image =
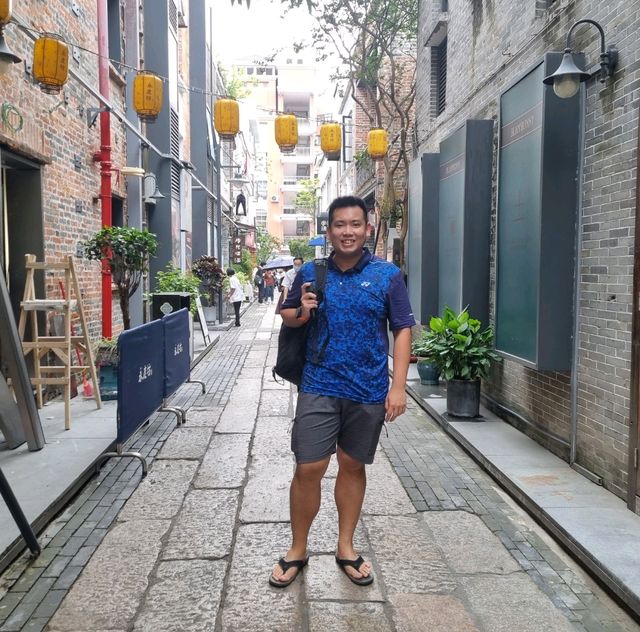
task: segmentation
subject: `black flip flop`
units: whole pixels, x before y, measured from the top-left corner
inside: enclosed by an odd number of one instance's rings
[[[283,588],[291,584],[301,573],[305,566],[308,564],[309,559],[308,557],[303,560],[295,560],[287,561],[282,557],[278,562],[278,564],[285,574],[290,568],[297,568],[298,570],[293,576],[293,577],[286,581],[279,581],[271,575],[269,579],[269,584],[274,587]]]
[[[374,580],[373,574],[365,577],[356,578],[347,572],[345,567],[350,566],[357,570],[358,572],[365,560],[360,555],[356,560],[341,559],[336,556],[335,561],[348,578],[355,584],[362,586],[370,585]]]

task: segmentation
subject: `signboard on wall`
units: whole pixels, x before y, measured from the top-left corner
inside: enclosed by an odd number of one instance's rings
[[[561,58],[560,52],[545,55],[545,60],[500,96],[499,166],[496,263],[496,348],[503,354],[539,370],[566,370],[570,369],[573,295],[573,267],[577,197],[578,146],[580,113],[580,96],[561,100],[541,80],[556,70]]]
[[[242,263],[242,255],[244,247],[244,241],[245,235],[240,233],[237,230],[233,232],[232,240],[231,257],[232,263],[237,264]]]
[[[468,120],[464,125],[441,142],[437,175],[439,183],[438,218],[432,225],[437,226],[438,238],[434,245],[437,249],[437,282],[432,283],[437,287],[439,314],[447,306],[459,312],[467,306],[472,316],[487,324],[489,315],[489,265],[492,151],[493,143],[493,120]]]

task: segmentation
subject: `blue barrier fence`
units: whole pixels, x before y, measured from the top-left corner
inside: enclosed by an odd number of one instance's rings
[[[183,383],[198,383],[205,393],[205,383],[190,378],[190,324],[188,310],[183,309],[166,316],[122,333],[118,339],[119,366],[118,372],[117,421],[117,451],[103,454],[98,466],[110,456],[127,456],[139,459],[143,467],[143,475],[147,474],[147,462],[139,452],[123,452],[124,444],[155,411],[172,412],[178,417],[178,427],[186,422],[186,410],[175,406],[167,406],[166,401]]]

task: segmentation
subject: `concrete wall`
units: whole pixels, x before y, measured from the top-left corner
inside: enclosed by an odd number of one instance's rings
[[[583,221],[578,313],[578,419],[577,462],[602,477],[607,488],[621,496],[626,495],[628,464],[632,285],[638,109],[637,102],[640,95],[640,44],[636,35],[640,26],[640,1],[620,0],[604,3],[593,0],[449,0],[449,13],[439,13],[440,1],[420,0],[417,115],[419,152],[438,152],[439,142],[467,119],[497,119],[499,94],[542,59],[544,52],[564,50],[566,34],[573,23],[583,17],[598,20],[604,28],[608,43],[617,44],[621,54],[614,80],[602,85],[591,80],[586,86],[586,107],[583,174],[580,189]],[[507,359],[495,369],[485,391],[528,420],[567,440],[570,434],[570,373],[538,372]],[[434,117],[431,75],[431,49],[424,45],[438,23],[447,24],[448,42],[447,91],[445,112]],[[577,31],[573,47],[586,53],[589,67],[598,61],[599,39],[596,29],[583,27]],[[491,319],[494,315],[495,283],[495,164],[494,180],[491,269]],[[534,433],[538,441],[566,457],[566,448],[543,434]]]

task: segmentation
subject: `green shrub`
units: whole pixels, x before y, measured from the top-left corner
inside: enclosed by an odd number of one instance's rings
[[[197,312],[196,298],[200,297],[200,279],[191,273],[185,273],[171,264],[167,264],[166,271],[159,271],[156,275],[156,288],[155,293],[174,292],[190,292],[191,298],[190,311],[194,316]]]
[[[429,326],[411,346],[414,354],[437,366],[445,380],[485,378],[492,362],[501,360],[493,348],[493,331],[489,326],[482,331],[480,321],[472,318],[466,309],[457,315],[451,308],[445,307],[442,317],[432,317]]]

